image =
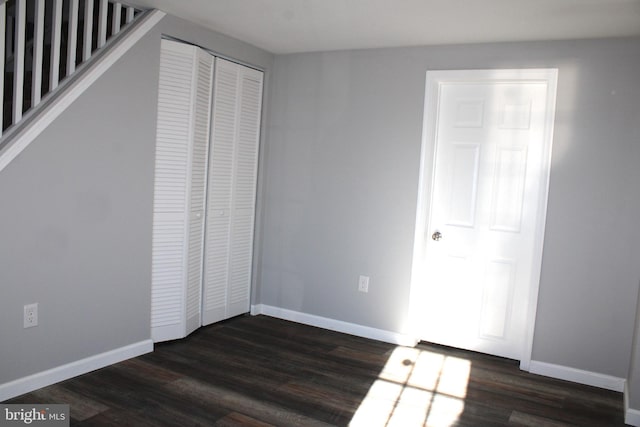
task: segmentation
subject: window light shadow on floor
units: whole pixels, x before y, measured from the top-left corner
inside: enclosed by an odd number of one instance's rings
[[[471,365],[470,361],[414,348],[396,347],[377,379],[372,385],[353,417],[349,425],[354,427],[391,426],[436,426],[440,427],[455,425],[463,411]]]

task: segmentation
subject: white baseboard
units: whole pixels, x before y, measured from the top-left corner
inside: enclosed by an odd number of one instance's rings
[[[625,417],[624,422],[628,425],[637,427],[640,426],[640,412],[639,410],[631,409],[626,409],[625,412]]]
[[[61,381],[68,379],[135,357],[142,355],[153,351],[153,342],[149,339],[86,358],[6,383],[0,385],[0,402]]]
[[[629,407],[629,398],[628,383],[625,382],[624,393],[624,402],[625,420],[625,424],[637,427],[640,426],[640,410],[633,409]]]
[[[262,304],[251,305],[251,314],[256,315],[260,314],[321,328],[394,344],[413,347],[418,343],[418,340],[407,335],[346,322],[323,317],[295,311]]]
[[[574,382],[619,392],[623,392],[625,385],[625,379],[588,371],[581,370],[569,367],[531,360],[529,367],[529,372],[531,373]]]

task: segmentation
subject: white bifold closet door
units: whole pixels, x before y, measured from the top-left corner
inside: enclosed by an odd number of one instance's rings
[[[244,313],[249,312],[251,281],[259,136],[261,114],[263,73],[259,71],[216,57],[212,122],[212,133],[209,166],[207,216],[204,275],[203,326],[211,323]]]
[[[262,72],[213,56],[198,47],[163,39],[160,70],[154,202],[152,279],[152,338],[155,342],[181,338],[199,327],[249,311],[251,282],[257,169],[263,81]]]
[[[154,200],[152,265],[152,339],[157,342],[183,337],[201,326],[201,306],[207,164],[209,142],[212,87],[214,57],[194,46],[162,39],[157,125]]]

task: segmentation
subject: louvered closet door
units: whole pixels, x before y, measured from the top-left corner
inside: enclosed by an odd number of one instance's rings
[[[201,325],[200,317],[205,203],[213,58],[195,47],[163,39],[161,54],[156,152],[152,265],[152,337],[155,342],[183,337]]]
[[[209,171],[205,265],[203,313],[203,324],[208,324],[249,311],[252,263],[258,150],[262,95],[263,73],[228,61],[217,58],[214,89],[212,136]]]

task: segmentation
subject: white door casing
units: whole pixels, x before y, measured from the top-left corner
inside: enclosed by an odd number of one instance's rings
[[[526,370],[530,361],[541,264],[549,175],[557,74],[557,70],[471,70],[467,71],[436,71],[427,73],[421,168],[413,268],[410,317],[417,337],[434,342],[517,359],[521,361],[521,367]],[[442,237],[438,240],[432,239],[437,231]]]

